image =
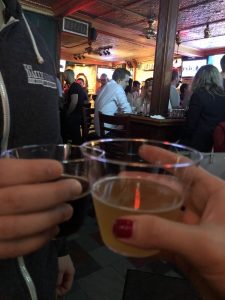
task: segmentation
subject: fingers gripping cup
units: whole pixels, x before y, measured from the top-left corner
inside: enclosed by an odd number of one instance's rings
[[[61,145],[53,144],[48,144],[46,145],[36,145],[26,146],[9,150],[7,150],[2,153],[2,157],[14,158],[21,159],[53,159],[61,162],[63,166],[64,171],[62,175],[58,180],[62,180],[68,178],[78,180],[82,187],[82,192],[74,198],[74,201],[70,201],[70,203],[73,207],[74,210],[72,218],[64,223],[60,224],[60,232],[58,236],[68,236],[74,233],[79,229],[83,222],[89,204],[90,198],[90,187],[88,179],[88,174],[87,163],[81,151],[80,146],[65,144],[59,144]],[[100,150],[92,148],[88,150],[88,154],[97,155],[101,155],[104,153]]]
[[[93,183],[92,190],[92,195],[97,218],[102,238],[105,244],[114,251],[123,255],[137,257],[143,257],[153,255],[159,251],[156,249],[147,250],[128,245],[116,239],[112,232],[113,225],[119,217],[138,214],[150,214],[171,220],[178,221],[181,216],[181,207],[184,202],[185,195],[190,187],[193,169],[192,167],[200,162],[201,158],[201,154],[196,150],[179,145],[173,144],[166,142],[160,142],[141,139],[103,139],[83,144],[82,149],[84,155],[88,157],[90,162],[89,169],[89,179]],[[93,147],[103,150],[105,155],[101,157],[94,157],[86,152],[89,147]],[[140,154],[140,150],[142,145],[149,145],[151,154],[147,161]],[[175,153],[170,157],[162,155],[167,149]],[[186,172],[190,172],[189,180],[184,183],[182,180]],[[156,153],[160,153],[159,157]]]

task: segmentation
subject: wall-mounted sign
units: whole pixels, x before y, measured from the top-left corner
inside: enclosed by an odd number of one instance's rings
[[[199,69],[201,67],[207,64],[207,59],[198,59],[194,60],[186,60],[182,62],[182,77],[194,77],[197,72]]]
[[[60,60],[60,72],[64,72],[65,71],[66,61],[61,59]]]
[[[142,70],[145,71],[153,71],[154,69],[154,63],[143,63],[142,66]]]

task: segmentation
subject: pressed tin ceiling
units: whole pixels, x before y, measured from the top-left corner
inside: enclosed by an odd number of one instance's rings
[[[157,20],[159,12],[159,0],[64,0],[26,0],[20,2],[27,7],[34,7],[39,10],[47,11],[57,17],[62,17],[66,16],[83,20],[90,22],[96,29],[98,33],[97,40],[93,44],[94,47],[99,47],[109,45],[113,46],[110,56],[102,57],[95,55],[89,55],[93,59],[98,60],[119,61],[133,59],[137,60],[154,57],[155,39],[147,40],[144,35],[144,30],[148,25],[147,20],[151,17],[156,18],[155,29],[157,29]],[[216,51],[221,53],[225,52],[225,45],[224,41],[225,35],[225,0],[180,0],[177,30],[180,31],[181,40],[181,44],[179,48],[179,53],[185,55],[189,54],[192,55],[200,56],[219,48],[221,49]],[[62,57],[68,60],[73,60],[73,54],[82,52],[87,45],[87,39],[63,33],[62,35],[61,52]],[[204,30],[208,23],[211,34],[211,38],[204,38]]]

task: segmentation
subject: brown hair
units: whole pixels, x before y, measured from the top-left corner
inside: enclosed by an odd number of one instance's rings
[[[112,79],[116,81],[116,82],[120,80],[123,80],[124,79],[126,75],[131,76],[131,73],[127,70],[124,68],[117,68],[114,72],[112,76]]]
[[[216,94],[221,96],[225,96],[225,95],[222,84],[222,79],[221,75],[218,70],[215,66],[209,64],[209,65],[202,66],[197,72],[193,80],[192,84],[192,88],[193,92],[202,88],[206,90],[209,94],[214,95]]]

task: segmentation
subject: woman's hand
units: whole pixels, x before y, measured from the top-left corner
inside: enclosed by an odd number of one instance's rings
[[[148,249],[159,249],[169,251],[174,260],[190,277],[197,286],[205,299],[225,299],[225,197],[225,182],[211,175],[199,167],[191,167],[189,172],[186,172],[183,182],[184,186],[191,176],[195,176],[192,179],[192,184],[186,197],[186,209],[183,216],[183,224],[174,222],[151,215],[125,216],[119,219],[114,225],[114,232],[127,231],[125,236],[130,238],[119,238],[122,236],[116,236],[125,243]],[[154,147],[142,146],[140,153],[143,158],[147,160],[151,157],[151,161],[165,159],[171,157],[176,161],[176,155],[170,152]],[[121,222],[121,219],[128,220]]]

